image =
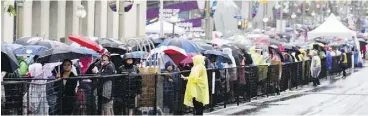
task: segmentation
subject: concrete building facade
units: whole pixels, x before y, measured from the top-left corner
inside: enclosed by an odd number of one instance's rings
[[[74,0],[72,1],[64,0],[54,1],[46,0],[38,1],[27,0],[18,8],[17,17],[18,21],[14,20],[15,17],[3,10],[8,4],[14,4],[14,0],[7,0],[9,1],[2,0],[1,3],[1,25],[2,30],[1,33],[1,38],[2,42],[11,43],[13,42],[14,32],[15,27],[17,38],[21,37],[38,36],[55,40],[59,40],[68,36],[69,35],[82,35],[90,37],[113,38],[121,40],[135,38],[143,38],[145,34],[146,13],[146,1],[135,1],[132,8],[129,12],[124,12],[123,27],[124,33],[123,37],[119,37],[119,13],[111,10],[108,1],[101,0],[103,1],[86,0],[78,1]],[[79,5],[83,5],[86,11],[86,17],[79,19],[76,14],[77,8]],[[120,4],[116,4],[117,10]],[[18,26],[14,27],[15,21]],[[66,43],[71,43],[67,40],[66,38]]]

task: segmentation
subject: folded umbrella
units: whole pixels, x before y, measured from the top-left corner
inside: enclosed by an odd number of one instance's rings
[[[44,54],[47,49],[48,51],[48,48],[43,46],[35,45],[32,45],[28,46],[23,46],[18,48],[14,50],[14,54],[16,54],[18,56],[23,56],[36,55],[40,55]]]
[[[10,73],[15,71],[17,70],[19,65],[18,62],[18,61],[11,48],[9,47],[7,47],[3,45],[1,47],[1,59],[2,57],[1,62],[1,71],[10,72]]]
[[[66,59],[70,59],[70,60],[74,59],[78,59],[87,55],[81,51],[77,49],[72,49],[69,47],[61,46],[59,47],[53,48],[48,50],[42,55],[38,58],[36,62],[45,63],[58,62],[62,61]]]

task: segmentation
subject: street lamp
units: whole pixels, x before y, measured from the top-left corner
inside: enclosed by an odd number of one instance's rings
[[[77,8],[76,15],[79,19],[79,35],[82,35],[82,19],[86,17],[86,10],[85,10],[83,5],[78,5]]]
[[[172,29],[173,27],[172,33],[174,38],[175,34],[175,26],[178,21],[179,21],[178,16],[179,15],[175,15],[171,17],[170,20],[170,21],[173,25]]]
[[[266,16],[265,18],[263,18],[264,25],[264,29],[266,29],[267,23],[269,20]]]

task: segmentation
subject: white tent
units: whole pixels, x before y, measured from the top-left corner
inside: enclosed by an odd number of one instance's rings
[[[146,33],[160,33],[160,22],[155,22],[155,23],[148,25],[145,27]],[[171,34],[173,31],[173,24],[168,22],[165,22],[164,20],[163,25],[163,33],[166,34]],[[182,34],[186,32],[185,29],[181,28],[182,27],[175,26],[175,34]]]
[[[325,22],[315,29],[311,31],[308,32],[308,37],[309,39],[313,39],[319,37],[329,36],[340,37],[347,38],[351,38],[354,36],[356,36],[356,33],[348,28],[339,21],[334,14],[331,14],[325,21]]]
[[[359,52],[360,50],[360,45],[358,41],[356,36],[356,32],[353,31],[348,28],[339,21],[334,14],[331,14],[325,21],[325,22],[315,29],[311,31],[308,32],[308,39],[313,39],[319,37],[333,36],[334,37],[340,37],[348,39],[354,39],[355,45]],[[360,62],[361,61],[361,54],[360,51],[358,56]]]

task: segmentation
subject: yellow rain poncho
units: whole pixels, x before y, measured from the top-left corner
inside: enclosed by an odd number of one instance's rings
[[[190,107],[194,107],[193,104],[193,98],[197,99],[195,100],[199,102],[200,102],[204,105],[210,104],[209,103],[209,91],[207,74],[205,66],[205,61],[204,63],[205,57],[201,55],[197,55],[192,58],[194,66],[192,67],[190,75],[189,75],[184,98],[184,104]]]

